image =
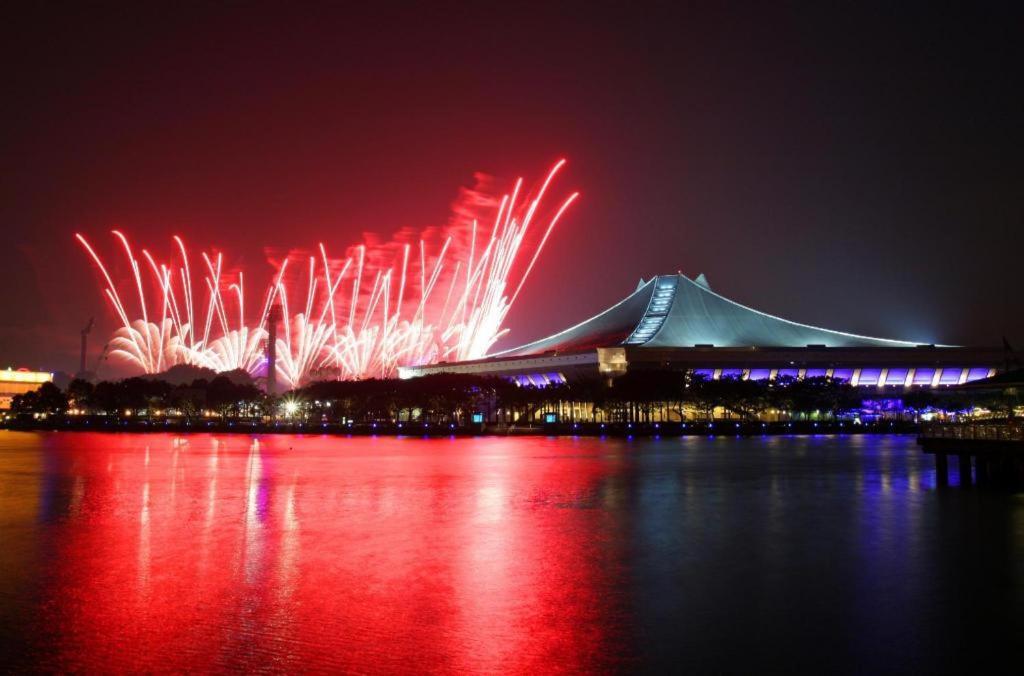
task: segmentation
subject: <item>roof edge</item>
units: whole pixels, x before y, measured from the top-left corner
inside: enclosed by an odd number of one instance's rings
[[[611,312],[628,301],[632,298],[652,285],[658,279],[657,275],[650,280],[638,286],[636,290],[611,306],[597,314],[592,316],[554,334],[549,335],[519,346],[491,354],[486,355],[484,358],[491,358],[507,356],[511,353],[526,349],[544,342],[555,339],[571,332],[590,322],[595,320]],[[510,355],[513,356],[526,356],[524,355]]]
[[[790,320],[755,309],[726,297],[714,291],[709,287],[690,279],[683,274],[677,275],[694,286],[701,292],[710,294],[721,300],[733,305],[739,308],[771,319],[802,328],[814,330],[861,340],[877,341],[889,344],[893,347],[917,347],[926,344],[918,341],[908,341],[870,336],[820,327]],[[957,345],[935,344],[937,348],[962,347]]]

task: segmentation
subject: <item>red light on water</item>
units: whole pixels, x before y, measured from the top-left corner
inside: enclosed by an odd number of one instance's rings
[[[111,435],[85,433],[52,438],[44,454],[46,481],[64,483],[64,490],[40,483],[25,492],[25,508],[49,524],[43,546],[51,566],[41,618],[55,670],[170,671],[320,668],[348,672],[410,671],[537,672],[556,665],[585,670],[602,650],[604,615],[614,609],[600,595],[616,569],[616,550],[606,548],[607,513],[591,509],[557,509],[548,504],[591,494],[608,468],[599,458],[565,463],[554,477],[548,463],[531,460],[514,439],[479,440],[471,449],[450,440],[268,436],[255,440],[242,435]],[[530,440],[532,452],[549,441]]]

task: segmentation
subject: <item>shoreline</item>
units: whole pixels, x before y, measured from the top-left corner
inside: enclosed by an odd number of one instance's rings
[[[525,436],[570,436],[630,438],[634,437],[735,436],[755,437],[818,434],[918,434],[921,426],[914,422],[880,421],[860,424],[830,421],[746,422],[732,421],[669,423],[548,423],[529,426],[510,426],[491,424],[456,425],[448,423],[371,423],[301,422],[279,421],[274,423],[241,421],[136,421],[97,419],[96,420],[8,421],[0,429],[16,431],[118,432],[195,434],[202,433],[259,434],[310,434],[342,436],[444,437]]]

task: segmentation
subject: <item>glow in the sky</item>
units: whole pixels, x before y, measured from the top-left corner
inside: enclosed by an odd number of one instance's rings
[[[280,305],[283,319],[277,329],[277,378],[294,388],[312,379],[390,377],[399,366],[482,358],[507,331],[504,320],[531,273],[552,230],[579,193],[573,193],[548,215],[543,231],[535,230],[544,194],[566,160],[558,161],[532,196],[524,197],[522,178],[500,200],[468,190],[452,221],[445,228],[425,230],[414,237],[403,231],[387,242],[366,242],[348,248],[343,259],[332,258],[322,242],[314,253],[286,255],[280,263],[269,287],[259,295],[258,313],[249,315],[243,271],[226,272],[222,253],[201,253],[198,276],[186,244],[175,235],[176,254],[169,262],[158,261],[144,248],[139,259],[124,233],[113,231],[131,268],[130,291],[122,295],[98,251],[80,234],[75,235],[101,272],[105,293],[121,324],[108,344],[108,353],[146,373],[158,373],[177,364],[191,364],[222,371],[241,369],[255,375],[265,372],[264,355],[272,306]]]

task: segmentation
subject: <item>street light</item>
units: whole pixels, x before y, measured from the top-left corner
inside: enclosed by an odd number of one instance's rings
[[[289,417],[293,416],[299,409],[299,405],[297,401],[293,400],[284,400],[283,407],[286,415]]]

